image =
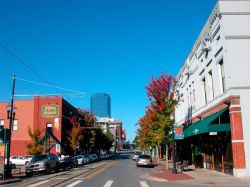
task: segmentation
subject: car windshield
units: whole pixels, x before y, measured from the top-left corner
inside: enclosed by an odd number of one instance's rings
[[[138,152],[134,152],[134,155],[140,155],[142,153]]]
[[[46,155],[35,155],[37,156],[33,157],[31,161],[34,162],[47,159],[48,156]]]
[[[140,155],[139,158],[146,159],[150,159],[152,157],[148,155]]]

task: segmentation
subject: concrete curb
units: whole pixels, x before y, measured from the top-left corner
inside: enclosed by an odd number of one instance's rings
[[[0,180],[0,186],[3,185],[14,183],[21,182],[21,179],[19,178],[14,178],[16,179],[12,179]]]

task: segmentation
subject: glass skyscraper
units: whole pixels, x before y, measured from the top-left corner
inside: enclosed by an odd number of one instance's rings
[[[98,117],[105,117],[110,118],[111,116],[111,96],[109,94],[103,93],[98,93],[91,95],[91,104],[90,109],[91,107],[91,112],[97,116]]]

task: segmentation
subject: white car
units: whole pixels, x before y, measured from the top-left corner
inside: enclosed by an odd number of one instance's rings
[[[20,165],[26,165],[30,162],[32,158],[31,157],[21,156],[11,156],[10,159],[11,164]]]
[[[80,165],[87,164],[89,161],[89,159],[83,155],[79,155],[74,157],[78,160],[78,164]]]

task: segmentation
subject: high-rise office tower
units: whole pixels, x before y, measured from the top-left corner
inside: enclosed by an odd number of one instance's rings
[[[110,118],[111,116],[111,96],[109,94],[103,93],[97,93],[92,95],[91,96],[91,112],[97,116],[98,117],[106,117]]]

